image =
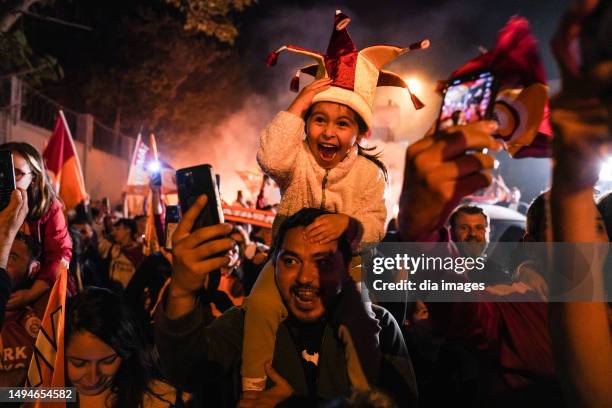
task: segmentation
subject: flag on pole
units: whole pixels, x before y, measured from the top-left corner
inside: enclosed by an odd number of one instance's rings
[[[40,330],[38,334],[28,372],[26,387],[65,387],[64,366],[64,344],[65,310],[68,267],[67,262],[62,261],[60,265],[60,273],[52,289],[42,321]],[[62,402],[39,402],[27,403],[23,407],[32,408],[66,408],[66,404]]]
[[[159,204],[153,202],[153,190],[151,189],[149,183],[149,190],[147,212],[146,210],[147,220],[145,230],[145,246],[143,249],[146,256],[159,251],[160,247],[155,225],[155,220],[154,207]],[[153,133],[151,133],[149,143],[151,151],[151,159],[154,163],[158,163],[156,171],[160,173],[158,176],[161,177],[161,166],[159,164],[156,141]],[[161,195],[161,185],[159,193]]]
[[[88,197],[85,187],[83,174],[76,148],[64,115],[63,111],[59,110],[54,130],[52,135],[43,153],[45,164],[51,178],[54,189],[59,195],[63,201],[67,209],[73,208]]]
[[[141,134],[138,134],[137,141],[136,141],[129,170],[126,188],[127,194],[134,195],[139,195],[146,196],[148,192],[149,178],[148,172],[146,166],[147,160],[149,153],[149,148],[142,139]]]

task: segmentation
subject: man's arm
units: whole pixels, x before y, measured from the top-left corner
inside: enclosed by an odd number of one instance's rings
[[[197,302],[196,307],[187,314],[177,319],[169,319],[162,303],[156,313],[154,327],[156,346],[159,352],[161,366],[170,381],[189,390],[195,390],[201,387],[203,383],[227,374],[233,367],[237,367],[241,354],[244,314],[241,309],[234,308],[229,310],[218,319],[207,325],[210,320],[210,311],[207,305],[203,305]]]
[[[178,226],[173,237],[173,271],[170,284],[156,313],[155,330],[156,344],[160,352],[160,357],[170,379],[179,384],[193,385],[203,378],[208,378],[220,369],[226,370],[239,355],[242,342],[241,325],[237,325],[233,320],[221,319],[206,327],[207,323],[205,308],[198,300],[198,296],[205,284],[208,273],[228,264],[229,258],[224,254],[235,245],[232,239],[224,237],[232,230],[229,224],[220,224],[191,231],[195,220],[207,203],[206,196],[201,196],[185,214]]]
[[[189,313],[197,306],[197,295],[204,286],[208,273],[228,264],[229,260],[226,254],[234,245],[234,241],[226,236],[231,232],[232,228],[231,224],[220,224],[208,227],[204,227],[191,232],[196,219],[207,203],[207,199],[204,195],[199,197],[183,217],[173,236],[173,271],[164,308],[166,315],[169,319],[177,319]]]
[[[501,150],[501,144],[491,137],[498,125],[492,121],[482,121],[464,126],[456,126],[436,133],[432,132],[410,146],[406,152],[404,179],[400,200],[398,219],[399,231],[403,240],[409,242],[419,242],[438,241],[439,230],[444,224],[447,218],[463,197],[489,185],[491,181],[491,175],[486,172],[494,167],[494,160],[492,156],[484,153],[468,153],[469,151],[486,149],[493,150]]]
[[[593,199],[593,189],[598,176],[599,164],[604,157],[605,146],[610,144],[609,114],[603,105],[598,105],[585,100],[577,101],[559,100],[552,114],[553,124],[555,128],[555,153],[556,163],[553,173],[553,182],[551,190],[551,212],[554,241],[560,242],[583,243],[607,242],[607,237],[600,230],[599,215]],[[609,385],[612,362],[612,339],[607,313],[607,304],[603,302],[565,302],[549,304],[551,336],[553,343],[557,365],[567,393],[573,404],[587,407],[612,406],[612,391]],[[577,276],[590,281],[593,288],[601,295],[603,291],[603,277],[601,261],[594,245],[580,245],[585,249],[592,249],[588,265],[583,262],[562,262],[556,265],[551,277],[553,289],[564,291],[577,283],[567,278]],[[582,264],[586,270],[578,269]]]

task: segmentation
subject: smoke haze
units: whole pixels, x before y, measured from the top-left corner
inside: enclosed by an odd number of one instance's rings
[[[277,2],[261,1],[247,13],[237,46],[244,62],[243,69],[251,85],[251,96],[246,99],[242,107],[219,123],[205,124],[200,135],[190,138],[194,143],[180,146],[166,146],[167,158],[176,168],[203,163],[211,163],[222,178],[222,193],[225,200],[232,203],[239,188],[246,194],[247,190],[235,171],[258,168],[255,158],[259,133],[278,111],[286,108],[295,96],[289,89],[289,82],[296,70],[311,62],[307,57],[286,53],[281,54],[277,66],[271,69],[265,67],[265,55],[286,43],[322,52],[327,48],[336,5],[352,19],[348,30],[359,49],[378,43],[404,45],[426,38],[431,40],[431,49],[409,53],[400,57],[386,68],[406,77],[417,79],[422,85],[417,95],[427,104],[423,110],[415,111],[405,90],[379,87],[374,106],[386,105],[390,100],[399,106],[401,114],[398,128],[394,130],[396,142],[371,141],[383,149],[382,159],[390,170],[392,183],[388,206],[391,211],[397,200],[402,179],[404,151],[407,145],[421,137],[436,119],[441,99],[434,91],[436,80],[445,78],[456,68],[477,55],[479,46],[491,47],[499,31],[510,17],[518,13],[528,19],[536,36],[540,41],[540,49],[549,78],[554,79],[558,76],[548,45],[562,12],[571,1],[495,1],[477,0],[468,2],[448,1],[435,1],[429,4],[406,1],[375,2],[367,1],[339,1],[334,5],[319,1],[310,2],[292,1]],[[518,185],[524,192],[524,199],[529,200],[548,184],[548,160],[523,161],[505,159],[502,174],[510,176],[509,185]],[[515,178],[511,175],[523,174],[526,167],[536,162],[542,177]],[[301,86],[310,81],[310,77],[302,76]]]

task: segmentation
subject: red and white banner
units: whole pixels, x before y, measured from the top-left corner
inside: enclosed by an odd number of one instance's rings
[[[223,205],[222,208],[225,220],[231,222],[248,224],[271,229],[273,221],[275,217],[275,213],[271,211],[266,211],[238,206]]]

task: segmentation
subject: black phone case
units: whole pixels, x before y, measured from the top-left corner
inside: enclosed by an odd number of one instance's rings
[[[224,221],[219,192],[212,166],[206,164],[177,170],[176,177],[180,205],[182,214],[186,213],[200,195],[206,194],[208,198],[208,202],[205,208],[199,215],[195,222],[192,230],[221,223]]]
[[[0,151],[0,210],[4,210],[9,204],[12,193],[16,186],[12,153],[9,151]]]

